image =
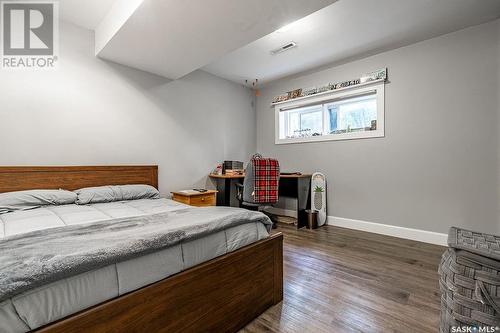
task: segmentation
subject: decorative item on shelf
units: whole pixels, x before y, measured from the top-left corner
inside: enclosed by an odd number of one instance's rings
[[[273,103],[274,103],[282,102],[288,100],[288,94],[284,94],[282,95],[276,96],[273,101]]]
[[[303,96],[302,95],[302,89],[297,89],[290,91],[286,94],[288,94],[288,99],[293,99],[299,97]]]
[[[290,91],[285,94],[274,97],[272,104],[286,101],[300,97],[310,96],[316,94],[340,89],[355,86],[373,81],[382,80],[387,80],[387,68],[382,69],[367,73],[362,75],[361,78],[338,82],[336,83],[331,83],[316,87],[297,89]]]
[[[360,79],[354,79],[356,80],[352,80],[340,82],[333,85],[334,89],[333,87],[334,90],[343,88],[360,84]]]
[[[304,96],[308,96],[313,95],[317,93],[317,88],[315,87],[309,87],[311,88],[307,88],[303,89],[302,94]]]
[[[382,79],[385,80],[387,79],[387,69],[385,68],[383,69],[382,69],[364,74],[360,79],[360,82],[363,83]]]
[[[330,90],[330,88],[331,84],[325,84],[327,85],[323,85],[317,88],[317,93],[320,93],[325,92]]]

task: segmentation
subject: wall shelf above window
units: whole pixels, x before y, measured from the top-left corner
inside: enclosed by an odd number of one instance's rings
[[[289,100],[278,102],[274,102],[270,104],[273,105],[273,106],[293,102],[309,99],[320,96],[327,95],[347,90],[350,90],[358,88],[369,85],[373,85],[379,83],[385,82],[385,79],[377,79],[379,80],[374,80],[363,83],[357,84],[352,86],[348,86],[346,87],[333,90],[329,90],[310,95],[306,96],[297,97]]]
[[[283,102],[275,103],[275,144],[281,144],[341,140],[381,137],[385,136],[384,129],[384,83],[382,79],[361,85],[339,89]]]

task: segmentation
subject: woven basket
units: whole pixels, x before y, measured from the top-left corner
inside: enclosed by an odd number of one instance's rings
[[[493,327],[496,332],[500,332],[500,316],[500,237],[478,233],[456,228],[451,228],[448,240],[449,247],[443,255],[439,269],[441,297],[441,308],[440,333],[451,333],[453,327],[469,326],[478,328],[485,327]]]

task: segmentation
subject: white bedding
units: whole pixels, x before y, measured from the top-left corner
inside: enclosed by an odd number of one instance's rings
[[[94,305],[134,290],[157,281],[188,268],[269,236],[268,232],[262,223],[248,223],[212,234],[202,238],[180,244],[158,252],[112,265],[49,284],[22,294],[0,304],[0,332],[25,332],[37,328]],[[145,199],[140,200],[84,205],[74,205],[52,206],[24,211],[18,211],[0,215],[0,238],[36,230],[75,224],[92,222],[114,218],[172,211],[185,207],[185,205],[166,199]]]

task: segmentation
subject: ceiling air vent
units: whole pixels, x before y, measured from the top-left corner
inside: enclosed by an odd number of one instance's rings
[[[280,53],[291,49],[297,46],[298,45],[294,42],[292,41],[288,43],[279,47],[279,48],[272,50],[271,53],[273,55],[279,54]]]

